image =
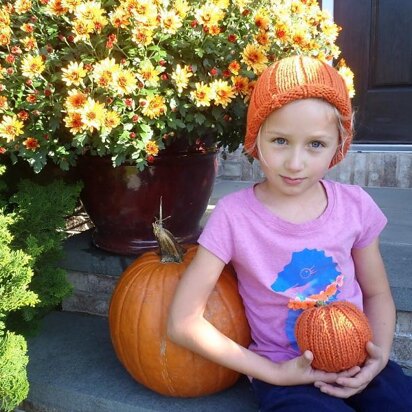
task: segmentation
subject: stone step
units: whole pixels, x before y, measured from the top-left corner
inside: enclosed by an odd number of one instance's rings
[[[44,319],[41,334],[29,340],[29,356],[28,375],[30,383],[30,391],[28,397],[21,407],[27,412],[160,412],[226,412],[230,411],[243,412],[257,412],[257,407],[249,381],[244,376],[232,387],[222,392],[207,396],[192,398],[177,398],[162,396],[141,385],[132,378],[118,361],[111,344],[107,318],[89,315],[83,313],[53,312]]]

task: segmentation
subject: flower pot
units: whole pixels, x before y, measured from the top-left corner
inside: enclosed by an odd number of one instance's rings
[[[86,210],[95,226],[92,237],[94,245],[109,252],[126,255],[137,255],[158,247],[152,231],[152,224],[159,215],[160,198],[162,199],[163,217],[167,218],[164,227],[173,232],[180,243],[196,242],[201,230],[200,221],[206,209],[212,191],[217,169],[217,153],[213,151],[204,153],[200,152],[190,153],[162,153],[154,159],[153,163],[142,171],[131,165],[113,166],[109,157],[85,156],[79,159],[78,166],[79,174],[84,183],[81,199]]]

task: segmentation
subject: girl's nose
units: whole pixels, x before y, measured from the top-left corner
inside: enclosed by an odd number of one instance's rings
[[[299,171],[303,169],[304,167],[305,162],[304,157],[304,153],[300,150],[297,148],[291,149],[286,160],[285,165],[286,168],[291,171]]]

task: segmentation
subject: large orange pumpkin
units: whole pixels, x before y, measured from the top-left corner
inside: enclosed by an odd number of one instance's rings
[[[353,304],[345,301],[339,301],[304,310],[298,318],[295,327],[295,334],[299,348],[303,352],[308,349],[313,352],[314,358],[312,365],[314,368],[330,372],[337,372],[349,369],[354,366],[363,364],[367,357],[366,343],[372,339],[372,333],[366,315]]]
[[[172,262],[166,250],[170,241],[167,235],[166,243],[160,243],[161,256],[155,252],[147,252],[132,263],[121,276],[112,297],[109,312],[109,323],[112,342],[116,353],[120,361],[128,371],[138,382],[163,395],[183,397],[192,397],[210,394],[228,388],[238,380],[239,373],[211,362],[192,352],[171,342],[167,336],[167,321],[169,308],[179,279],[195,255],[197,246],[189,245],[180,263]],[[208,301],[204,315],[218,330],[243,346],[250,344],[250,330],[244,314],[244,307],[237,288],[237,282],[233,271],[227,266],[223,271]],[[162,259],[170,262],[161,263]]]

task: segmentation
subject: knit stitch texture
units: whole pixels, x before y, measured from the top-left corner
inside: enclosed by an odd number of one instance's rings
[[[366,315],[353,304],[349,302],[339,301],[322,306],[304,310],[297,320],[295,327],[295,332],[297,343],[302,353],[306,350],[312,351],[314,358],[312,366],[317,369],[329,372],[337,372],[349,369],[354,366],[363,364],[367,357],[366,343],[372,339],[372,333]]]

